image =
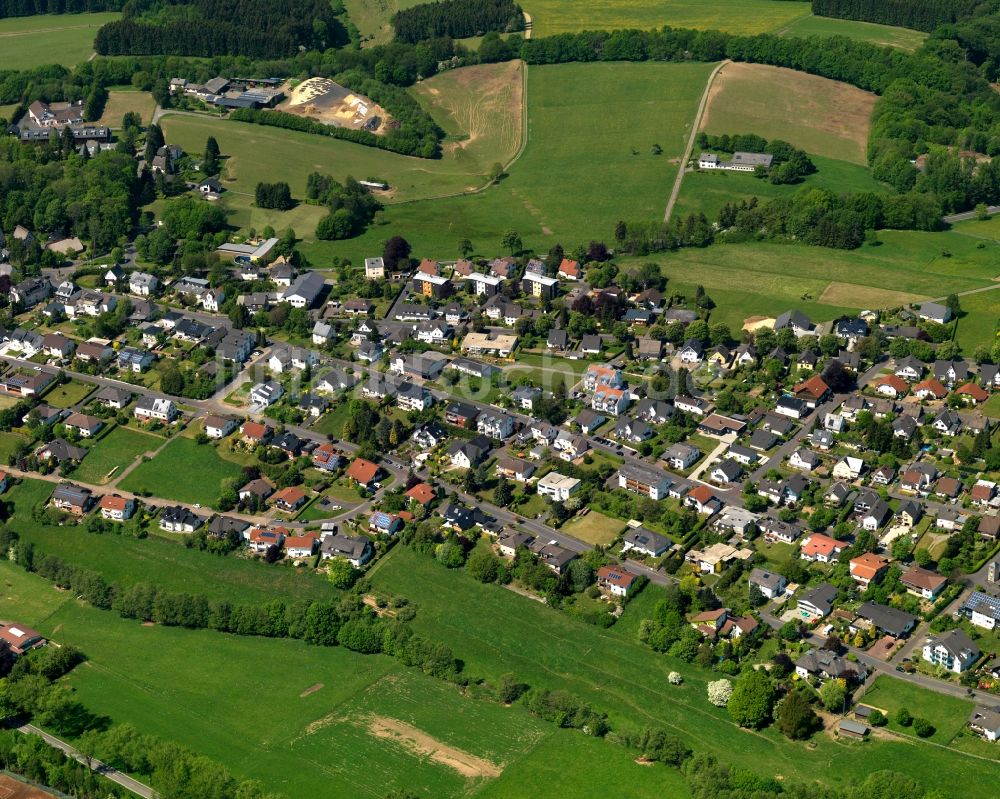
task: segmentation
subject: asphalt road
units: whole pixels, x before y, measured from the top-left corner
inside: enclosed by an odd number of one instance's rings
[[[100,761],[92,758],[88,758],[68,743],[57,738],[30,724],[26,724],[16,729],[23,734],[38,735],[50,746],[60,750],[97,773],[145,799],[154,799],[158,796],[152,788]]]

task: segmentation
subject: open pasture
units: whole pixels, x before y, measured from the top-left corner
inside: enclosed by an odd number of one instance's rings
[[[103,114],[98,124],[104,125],[114,128],[121,128],[124,115],[129,112],[138,113],[143,123],[148,124],[152,119],[156,105],[155,101],[149,92],[133,90],[114,90],[109,90]]]
[[[880,231],[881,246],[866,245],[852,251],[765,242],[715,245],[704,249],[690,248],[652,258],[661,264],[673,290],[693,292],[696,285],[703,285],[716,304],[712,319],[728,323],[733,330],[739,330],[745,318],[755,315],[774,316],[790,308],[799,308],[817,321],[826,321],[840,314],[867,308],[899,305],[911,297],[936,297],[993,285],[998,272],[997,259],[1000,251],[994,243],[980,249],[973,238],[950,232],[926,233],[903,231]],[[991,332],[996,315],[994,305],[993,322],[977,314],[967,326],[976,340]],[[997,299],[992,291],[962,297],[963,308],[972,311]]]
[[[871,115],[877,97],[847,84],[789,69],[756,64],[730,63],[723,67],[714,80],[700,128],[710,134],[755,133],[769,139],[780,138],[809,153],[862,165],[866,165],[866,148]]]
[[[121,14],[108,12],[64,15],[43,15],[0,19],[0,70],[27,69],[53,63],[71,67],[89,58],[94,51],[93,44],[97,30],[103,25],[119,18]]]
[[[810,14],[796,19],[776,32],[780,35],[795,37],[822,36],[841,36],[858,41],[865,41],[876,45],[891,46],[910,51],[917,49],[927,37],[926,33],[910,29],[852,20],[822,17]]]
[[[733,33],[754,34],[774,31],[801,17],[809,15],[811,6],[805,2],[776,2],[772,0],[725,0],[709,3],[692,0],[617,0],[610,2],[595,0],[525,0],[521,7],[532,16],[534,37],[588,30],[609,30],[629,28],[652,29],[664,26],[720,30]]]
[[[595,511],[590,511],[587,515],[575,518],[565,524],[563,530],[566,534],[595,545],[605,546],[611,543],[615,538],[625,527],[624,523],[619,520],[604,515]]]

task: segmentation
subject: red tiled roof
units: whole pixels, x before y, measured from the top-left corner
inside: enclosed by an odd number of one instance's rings
[[[405,496],[416,501],[422,505],[427,505],[436,497],[433,488],[426,482],[415,485],[405,493]]]
[[[977,402],[984,402],[989,399],[989,393],[984,389],[971,381],[954,390],[956,395],[969,396]]]
[[[270,429],[268,426],[257,422],[248,421],[243,424],[241,428],[241,434],[247,438],[260,440],[266,437]]]
[[[379,468],[376,464],[361,458],[356,458],[350,465],[346,472],[347,477],[365,486],[374,480],[375,476],[378,472]]]
[[[796,396],[803,394],[814,400],[818,400],[822,397],[829,391],[829,387],[823,379],[818,374],[813,376],[795,386],[794,393]]]
[[[913,386],[913,391],[915,394],[923,391],[928,391],[935,397],[940,399],[947,395],[947,390],[941,382],[935,378],[929,378]]]

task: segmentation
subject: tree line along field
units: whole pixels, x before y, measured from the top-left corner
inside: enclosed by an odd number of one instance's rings
[[[796,19],[776,32],[781,35],[796,37],[821,36],[843,36],[852,40],[865,41],[875,44],[896,47],[909,51],[916,50],[927,37],[927,33],[910,29],[866,22],[807,15]]]
[[[71,67],[89,58],[94,51],[93,43],[97,30],[103,25],[121,17],[118,12],[95,13],[64,15],[45,15],[0,19],[0,71],[26,69],[53,63]]]
[[[604,64],[571,64],[531,67],[527,79],[527,142],[523,153],[511,166],[508,174],[498,185],[478,194],[438,200],[387,205],[384,213],[386,225],[371,227],[363,236],[343,242],[319,243],[303,248],[306,255],[319,264],[335,255],[350,257],[354,262],[380,249],[388,231],[405,236],[417,252],[433,257],[458,257],[457,242],[466,236],[487,255],[494,255],[505,229],[517,229],[527,247],[544,252],[559,240],[565,243],[586,238],[610,238],[616,219],[654,219],[662,214],[711,64],[608,63]],[[658,145],[663,153],[654,156],[653,145]]]

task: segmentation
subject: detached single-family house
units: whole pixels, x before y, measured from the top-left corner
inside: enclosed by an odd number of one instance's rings
[[[959,674],[967,670],[978,661],[982,653],[978,647],[962,629],[951,629],[939,635],[932,636],[926,639],[922,651],[924,660],[935,665],[941,666],[951,672]]]

